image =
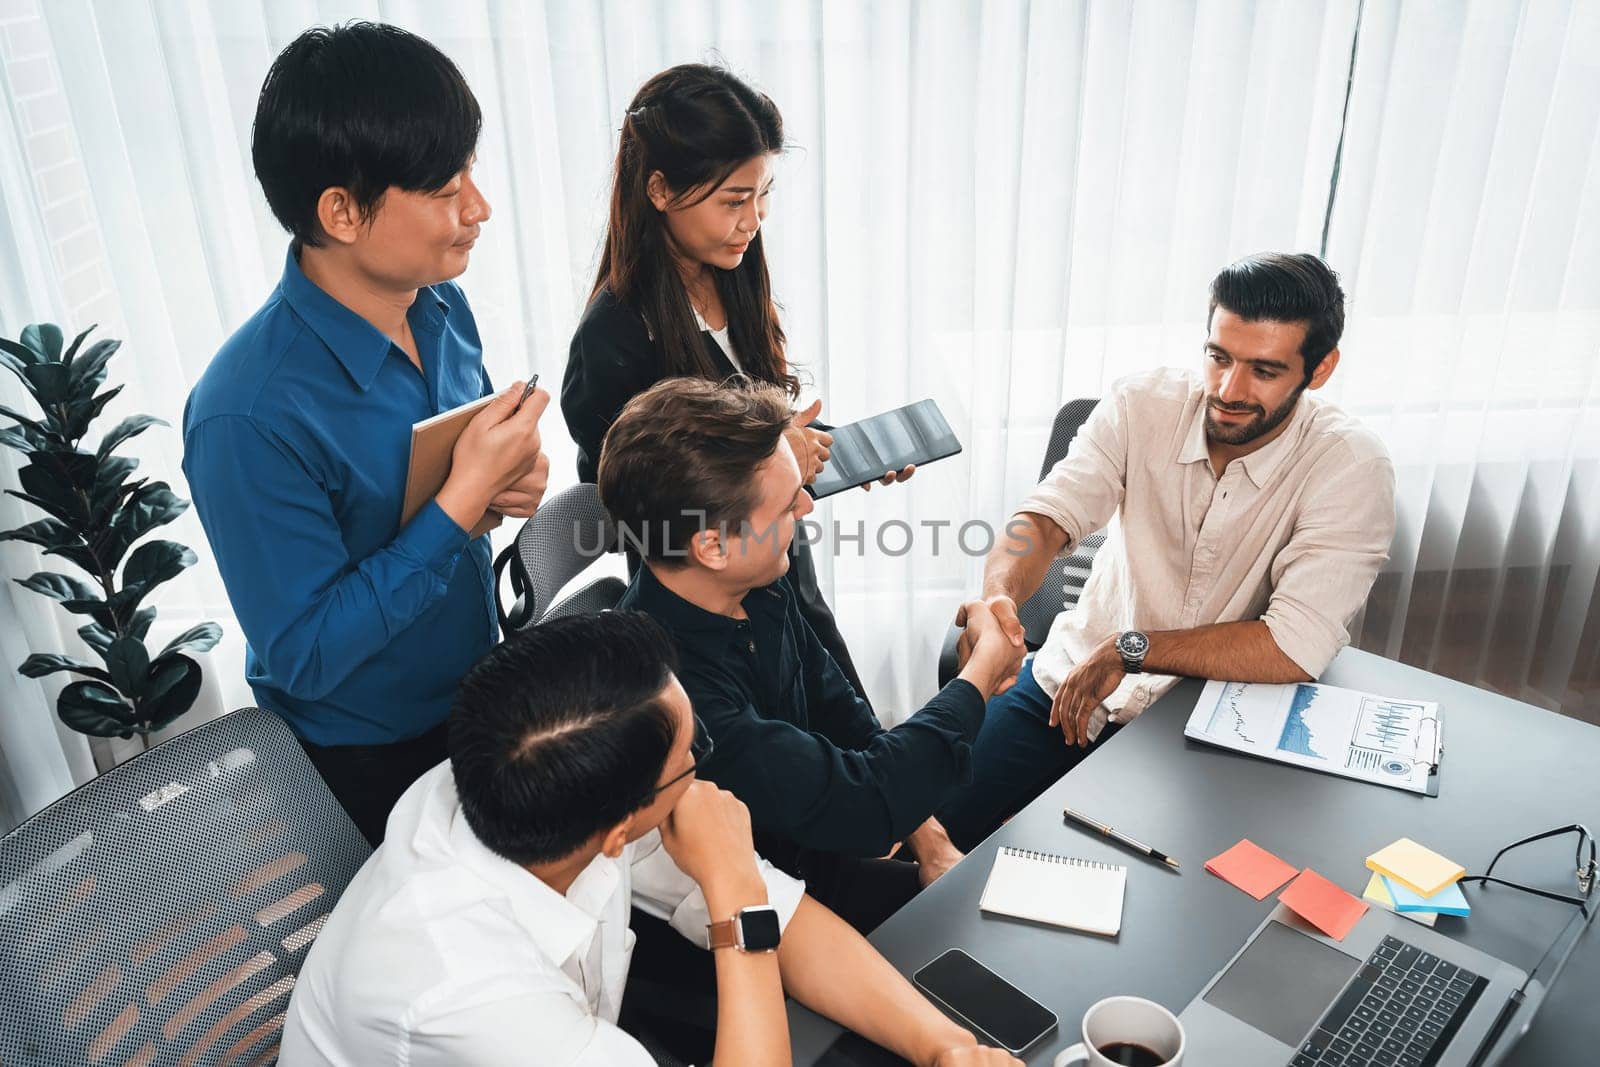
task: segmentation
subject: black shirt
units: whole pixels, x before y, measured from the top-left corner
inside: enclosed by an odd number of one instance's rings
[[[618,607],[647,611],[674,635],[682,658],[678,676],[716,745],[700,775],[737,795],[750,809],[759,852],[789,870],[801,849],[880,857],[934,813],[955,787],[971,778],[971,747],[984,718],[985,702],[977,689],[965,680],[955,679],[918,712],[893,729],[885,731],[806,623],[785,578],[748,594],[742,603],[748,619],[736,620],[698,608],[664,587],[647,567],[640,570]]]

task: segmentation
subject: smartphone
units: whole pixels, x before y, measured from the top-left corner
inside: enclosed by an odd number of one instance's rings
[[[952,948],[913,974],[913,982],[938,1004],[988,1042],[1018,1055],[1058,1026],[1056,1015],[960,949]]]
[[[833,438],[829,459],[808,492],[817,499],[878,480],[890,471],[899,471],[912,464],[925,464],[960,453],[962,446],[934,400],[927,399],[857,422],[836,427],[830,431]]]

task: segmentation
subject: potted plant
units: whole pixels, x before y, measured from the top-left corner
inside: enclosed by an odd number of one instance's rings
[[[190,548],[170,540],[138,540],[182,514],[189,505],[162,480],[129,479],[140,461],[115,454],[121,444],[152,426],[167,424],[149,415],[130,415],[107,432],[91,452],[79,446],[93,423],[122,386],[99,391],[120,341],[104,339],[83,347],[93,325],[64,347],[63,331],[52,323],[26,326],[18,340],[0,338],[0,362],[20,379],[42,413],[36,418],[0,405],[0,413],[15,423],[0,429],[0,442],[26,455],[17,488],[5,491],[41,510],[47,517],[0,534],[0,539],[27,542],[87,573],[89,581],[53,570],[13,580],[88,620],[77,632],[102,661],[101,665],[58,653],[34,653],[17,670],[34,679],[63,671],[80,677],[63,688],[56,703],[59,718],[74,730],[96,737],[145,736],[170,724],[191,707],[201,686],[201,665],[188,654],[209,651],[220,639],[221,629],[215,622],[201,622],[153,654],[144,644],[157,610],[142,604],[152,591],[197,561]]]

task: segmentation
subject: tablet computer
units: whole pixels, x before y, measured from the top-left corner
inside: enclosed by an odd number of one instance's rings
[[[910,465],[922,465],[960,453],[962,446],[934,400],[927,399],[857,422],[836,427],[831,431],[833,439],[830,458],[808,492],[818,499],[878,480],[891,471],[898,471]]]

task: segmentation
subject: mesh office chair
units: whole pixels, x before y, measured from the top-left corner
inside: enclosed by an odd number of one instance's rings
[[[244,1067],[275,1062],[290,992],[309,948],[334,905],[371,850],[277,715],[246,708],[165,742],[92,780],[0,839],[0,1063],[7,1067]]]
[[[1056,616],[1076,604],[1091,571],[1094,555],[1105,539],[1104,533],[1098,531],[1085,537],[1070,555],[1055,557],[1038,590],[1018,608],[1018,615],[1025,631],[1025,644],[1034,651],[1041,647]],[[1058,411],[1040,469],[1041,481],[1067,453],[1072,441],[1099,401],[1091,398],[1071,400]],[[947,632],[940,656],[938,680],[941,688],[959,673],[957,646],[961,630],[952,625]]]
[[[503,551],[496,563],[496,594],[503,630],[509,633],[540,621],[613,608],[626,590],[626,583],[614,576],[601,577],[552,606],[556,594],[597,559],[620,548],[618,527],[601,503],[595,485],[580,482],[545,501],[523,525],[514,544]],[[509,564],[515,601],[508,611],[501,603],[500,577]]]

